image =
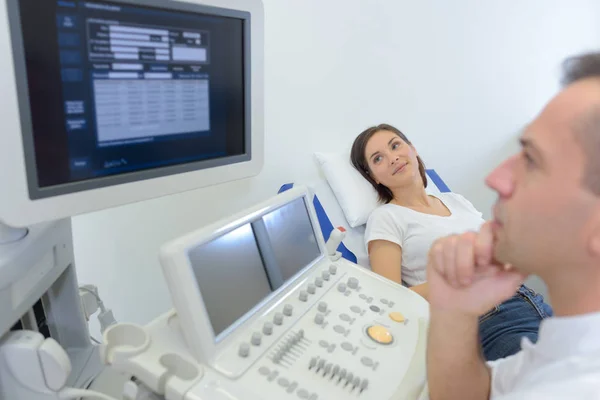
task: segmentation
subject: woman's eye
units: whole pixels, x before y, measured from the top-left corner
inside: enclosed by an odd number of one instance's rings
[[[381,156],[376,156],[374,159],[374,163],[379,163],[381,160]]]
[[[398,148],[399,146],[400,148],[400,143],[398,142],[396,142],[392,144],[392,149],[394,150]]]

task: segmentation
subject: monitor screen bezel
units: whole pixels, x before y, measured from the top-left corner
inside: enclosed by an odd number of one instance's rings
[[[252,157],[252,137],[251,130],[252,124],[251,95],[251,13],[247,11],[228,9],[214,6],[169,0],[101,0],[107,2],[142,7],[146,6],[166,10],[235,18],[243,20],[244,98],[244,150],[243,154],[211,159],[108,176],[44,187],[39,186],[30,103],[22,29],[19,10],[19,0],[7,0],[7,7],[15,73],[25,168],[29,198],[33,200],[42,199],[157,178],[250,161]]]
[[[159,257],[163,271],[183,333],[192,353],[200,360],[214,364],[215,357],[238,339],[237,332],[248,326],[282,301],[294,288],[302,283],[315,266],[329,259],[324,239],[313,204],[313,193],[306,187],[301,186],[293,188],[242,212],[171,241],[161,247]],[[196,280],[188,255],[193,248],[213,240],[265,215],[299,198],[303,198],[321,254],[290,278],[281,286],[273,291],[217,336],[215,335],[202,294]]]
[[[223,329],[218,333],[215,332],[213,324],[209,317],[209,320],[216,345],[221,342],[234,332],[258,311],[268,304],[271,298],[286,290],[291,285],[293,285],[295,280],[314,265],[321,261],[326,256],[326,250],[320,244],[319,235],[320,231],[319,225],[315,223],[312,215],[308,197],[304,195],[272,207],[247,219],[242,223],[238,223],[230,226],[211,239],[203,243],[202,245],[206,244],[235,230],[242,227],[253,223],[273,212],[278,210],[298,200],[302,200],[315,238],[316,244],[319,250],[319,254],[307,264],[299,269],[280,286],[270,292],[260,301],[251,307],[228,326]],[[196,248],[189,248],[186,253],[191,269],[190,253]],[[201,294],[200,288],[196,281],[197,289],[201,296],[204,307],[206,307],[204,298]],[[261,248],[258,242],[259,238],[254,237],[257,242],[257,247],[260,254]]]

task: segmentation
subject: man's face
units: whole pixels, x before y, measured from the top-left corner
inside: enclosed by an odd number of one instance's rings
[[[522,151],[508,159],[489,175],[486,181],[487,185],[497,192],[499,197],[494,209],[495,256],[498,261],[512,264],[522,272],[539,274],[543,276],[553,270],[568,269],[571,263],[579,263],[585,255],[584,228],[595,204],[592,194],[582,184],[586,158],[576,135],[583,119],[600,103],[600,82],[593,80],[586,80],[571,85],[554,98],[541,113],[526,129],[521,139]]]

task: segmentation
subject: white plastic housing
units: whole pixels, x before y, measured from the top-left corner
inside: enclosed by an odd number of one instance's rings
[[[2,121],[2,133],[0,137],[0,221],[14,227],[29,226],[36,223],[48,221],[186,191],[198,188],[257,175],[263,167],[263,84],[264,17],[262,0],[192,0],[188,1],[196,4],[249,12],[251,16],[251,100],[251,160],[228,165],[101,188],[34,200],[29,195],[19,105],[15,75],[16,71],[13,46],[11,41],[7,3],[14,0],[0,0],[0,23],[3,28],[0,32],[0,68],[3,72],[0,78],[0,89],[2,93],[0,100],[0,121]]]

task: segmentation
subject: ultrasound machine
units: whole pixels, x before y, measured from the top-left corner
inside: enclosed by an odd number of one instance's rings
[[[417,294],[343,258],[331,257],[319,226],[309,187],[296,187],[241,212],[165,243],[157,252],[174,308],[144,326],[120,321],[105,328],[100,345],[91,342],[76,272],[71,224],[73,216],[258,175],[263,165],[263,58],[264,14],[262,0],[0,0],[0,57],[2,93],[0,149],[0,400],[99,399],[149,400],[370,399],[417,399],[426,397],[425,350],[428,321],[428,304]],[[103,391],[99,381],[108,371],[123,379]]]

